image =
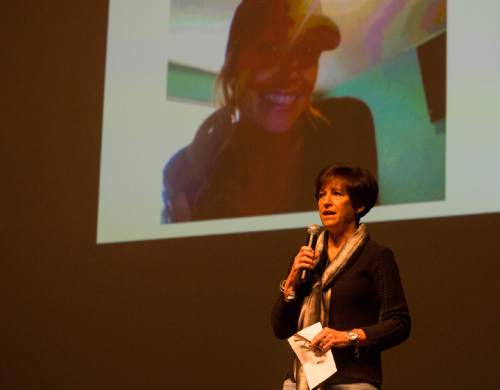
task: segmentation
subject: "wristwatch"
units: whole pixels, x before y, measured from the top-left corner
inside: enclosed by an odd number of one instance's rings
[[[354,354],[356,359],[359,359],[360,354],[359,347],[360,340],[359,339],[359,334],[357,330],[353,329],[347,332],[347,337],[349,341],[349,342],[354,348]]]
[[[351,345],[358,345],[359,343],[359,333],[357,332],[358,331],[354,329],[347,332],[347,337]]]

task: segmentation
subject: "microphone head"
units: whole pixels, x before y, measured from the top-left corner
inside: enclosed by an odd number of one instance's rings
[[[311,235],[315,236],[320,233],[321,229],[317,224],[312,224],[307,228],[307,232],[310,236]]]

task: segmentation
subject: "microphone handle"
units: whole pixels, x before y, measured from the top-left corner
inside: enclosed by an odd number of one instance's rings
[[[303,281],[309,278],[310,270],[305,268],[301,270],[300,277],[300,281]],[[313,247],[314,239],[316,235],[314,234],[309,234],[308,238],[308,242],[307,246],[312,249],[314,249]]]

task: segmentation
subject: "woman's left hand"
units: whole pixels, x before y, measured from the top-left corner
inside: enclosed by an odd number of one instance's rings
[[[311,342],[311,346],[319,349],[323,351],[327,351],[331,348],[341,348],[346,347],[350,345],[347,335],[347,331],[339,331],[326,327],[315,336]]]

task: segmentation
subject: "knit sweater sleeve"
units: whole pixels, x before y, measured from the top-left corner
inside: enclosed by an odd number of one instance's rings
[[[374,275],[377,293],[377,297],[380,307],[379,323],[363,328],[367,336],[366,347],[383,350],[399,344],[409,337],[411,326],[411,319],[401,283],[398,267],[394,258],[393,252],[389,249],[385,248],[378,257],[374,265]]]

